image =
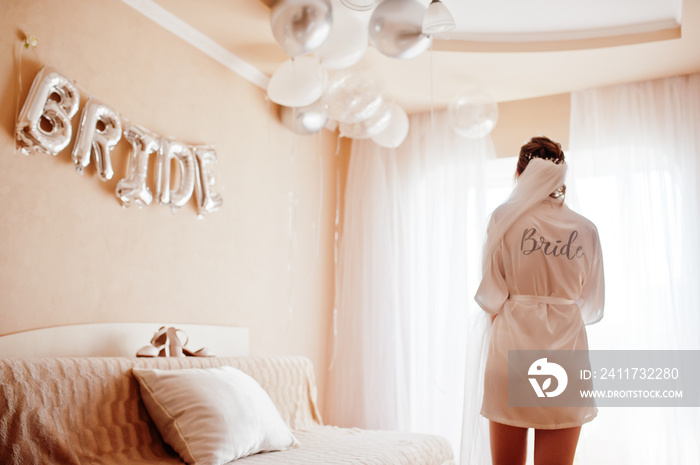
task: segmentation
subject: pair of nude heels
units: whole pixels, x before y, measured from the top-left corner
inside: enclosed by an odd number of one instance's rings
[[[205,347],[196,351],[192,351],[186,347],[188,338],[185,332],[177,328],[164,326],[155,332],[151,340],[149,345],[143,347],[137,351],[137,357],[182,357],[186,356],[205,357],[212,357],[216,355]],[[184,345],[177,334],[178,332],[182,333],[186,339]]]

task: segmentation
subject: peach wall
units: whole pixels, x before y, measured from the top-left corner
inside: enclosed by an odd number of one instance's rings
[[[94,322],[178,322],[235,325],[250,328],[252,354],[299,354],[309,356],[315,364],[320,388],[325,386],[326,350],[333,298],[333,231],[336,201],[336,136],[328,131],[305,137],[295,136],[280,124],[262,91],[117,0],[70,0],[54,2],[35,0],[5,0],[0,5],[0,99],[0,307],[0,335],[41,327]],[[199,221],[193,200],[175,214],[163,206],[123,209],[114,195],[115,184],[126,174],[126,141],[121,141],[114,156],[115,178],[102,184],[92,167],[82,177],[74,171],[68,148],[54,158],[48,155],[24,156],[14,151],[13,134],[17,97],[23,102],[32,79],[43,65],[50,65],[84,89],[83,98],[94,95],[132,121],[162,135],[195,144],[214,143],[219,157],[214,169],[224,208]],[[38,49],[21,51],[22,92],[17,87],[21,41],[26,33],[38,37]]]
[[[513,157],[518,155],[522,145],[533,136],[544,135],[560,142],[564,150],[568,150],[570,114],[570,93],[543,97],[504,102],[499,103],[499,121],[492,134],[496,155],[500,157]]]

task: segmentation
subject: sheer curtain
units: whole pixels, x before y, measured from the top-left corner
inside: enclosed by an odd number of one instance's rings
[[[572,93],[568,201],[577,210],[598,225],[604,255],[606,278],[606,314],[601,322],[588,328],[590,349],[657,349],[661,350],[700,349],[700,242],[698,238],[700,190],[700,74],[690,75]],[[576,463],[655,464],[681,464],[700,463],[700,408],[617,408],[599,408],[598,418],[582,428]]]
[[[346,187],[342,237],[340,241],[335,348],[329,375],[327,419],[330,424],[375,429],[389,429],[439,434],[449,439],[457,451],[462,431],[465,368],[470,314],[478,311],[473,299],[480,272],[480,256],[486,217],[484,165],[494,155],[490,139],[470,140],[459,137],[450,129],[445,112],[436,112],[432,121],[429,114],[411,116],[409,138],[396,150],[384,149],[369,141],[353,141]]]
[[[444,113],[436,113],[433,122],[429,115],[413,116],[408,140],[397,150],[382,149],[371,142],[355,141],[353,145],[346,188],[343,227],[338,260],[334,352],[329,374],[326,416],[329,424],[441,434],[451,441],[460,465],[489,465],[487,422],[478,413],[482,392],[484,319],[473,298],[480,276],[481,250],[486,217],[511,192],[515,159],[494,159],[490,138],[471,142],[452,133]],[[606,272],[606,315],[600,323],[587,327],[591,349],[700,349],[700,245],[698,238],[700,193],[700,75],[686,76],[573,93],[572,99],[567,203],[597,224],[601,236]],[[700,408],[599,408],[598,418],[583,427],[575,464],[700,464]]]

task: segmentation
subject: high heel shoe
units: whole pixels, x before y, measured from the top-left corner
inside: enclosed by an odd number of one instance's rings
[[[184,357],[185,355],[183,352],[183,345],[178,336],[177,333],[179,330],[173,327],[169,327],[167,330],[167,337],[169,344],[169,357]],[[188,342],[186,340],[185,344]]]
[[[194,352],[189,349],[185,347],[183,347],[183,352],[186,356],[203,357],[214,357],[217,355],[216,354],[206,347],[204,347],[198,350],[194,351]]]
[[[198,350],[194,351],[186,347],[189,339],[186,333],[179,329],[173,328],[169,328],[168,337],[170,341],[170,346],[171,356],[182,356],[205,357],[212,357],[216,355],[206,347],[204,347]],[[185,340],[182,344],[177,334],[178,332],[183,333]],[[173,339],[176,339],[176,347],[173,349]]]
[[[148,357],[165,356],[165,349],[164,347],[167,341],[167,330],[165,326],[162,326],[159,330],[155,332],[150,342],[150,345],[145,346],[138,350],[136,354],[137,357]]]
[[[163,326],[156,332],[151,340],[151,344],[143,347],[137,352],[137,357],[182,357],[186,356],[201,357],[214,357],[216,354],[206,347],[193,351],[186,347],[189,340],[187,334],[182,330],[172,327],[167,327]],[[181,332],[185,339],[184,344],[178,335]]]

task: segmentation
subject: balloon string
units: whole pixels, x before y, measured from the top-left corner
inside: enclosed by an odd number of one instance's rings
[[[319,256],[321,229],[324,189],[324,173],[322,147],[323,149],[323,131],[319,131],[317,138],[318,140],[317,147],[319,147],[318,153],[319,169],[319,198],[318,211],[316,225],[316,236],[315,255],[315,259],[318,260]]]
[[[271,136],[272,127],[271,129],[272,119],[272,103],[267,94],[265,94],[265,99],[267,103],[267,113],[268,117],[267,120],[267,144],[268,152],[272,154],[272,142],[273,138]]]
[[[287,267],[289,283],[288,296],[288,311],[291,316],[293,313],[293,296],[294,284],[293,261],[293,254],[296,244],[295,216],[296,202],[294,183],[294,171],[295,157],[297,150],[299,136],[293,136],[294,138],[291,152],[289,160],[290,167],[289,171],[290,189],[288,192],[289,207],[288,224],[288,236],[289,240],[288,249],[288,262]]]
[[[328,368],[329,371],[333,369],[336,359],[338,348],[338,307],[340,291],[340,277],[339,254],[339,231],[340,209],[340,162],[338,158],[339,151],[336,151],[336,202],[334,226],[334,297],[333,320],[333,347],[331,361]]]
[[[22,84],[22,56],[24,45],[20,43],[20,48],[18,58],[18,92],[16,97],[15,116],[15,127],[13,136],[14,144],[14,148],[15,154],[17,151],[17,127],[19,124],[19,111],[20,97],[22,93],[23,89]]]
[[[430,81],[430,110],[431,132],[430,140],[434,140],[434,88],[434,84],[433,65],[434,67],[433,58],[433,42],[431,39],[430,46]]]

